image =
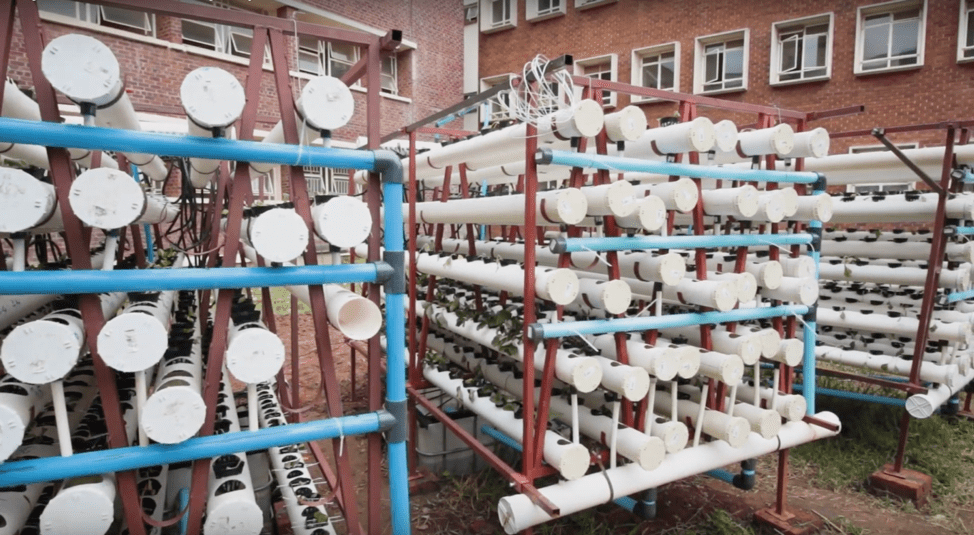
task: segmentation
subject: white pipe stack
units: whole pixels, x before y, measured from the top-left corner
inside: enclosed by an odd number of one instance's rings
[[[678,284],[671,286],[664,285],[662,295],[664,300],[674,303],[698,305],[715,309],[722,312],[731,310],[738,302],[738,294],[736,281],[682,279]]]
[[[206,505],[206,519],[203,528],[204,535],[258,535],[263,527],[263,513],[255,501],[253,481],[248,468],[247,456],[243,453],[234,453],[212,459],[210,474],[208,481],[208,497]],[[241,432],[227,370],[225,368],[218,403],[217,413],[221,416],[217,425],[218,432],[225,433]]]
[[[602,370],[600,364],[594,358],[579,356],[559,348],[556,355],[555,377],[582,392],[589,392],[598,387],[602,379]],[[489,348],[496,348],[495,339],[498,334],[498,330],[485,326],[481,327],[472,320],[459,322],[456,315],[430,303],[426,313],[433,323],[448,331]],[[538,371],[542,371],[544,366],[545,347],[541,343],[532,356],[525,355],[523,346],[520,339],[511,342],[515,349],[514,354],[509,356],[522,362],[528,361]],[[426,302],[417,301],[417,310],[425,309]]]
[[[309,145],[322,136],[322,132],[339,129],[350,121],[354,113],[354,99],[349,88],[339,79],[329,76],[319,76],[308,81],[301,91],[301,95],[295,103],[295,110],[299,136],[299,145]],[[284,143],[285,139],[283,122],[279,121],[262,141],[264,143]],[[251,163],[251,169],[262,174],[269,173],[277,165],[264,163]],[[330,138],[325,138],[325,146],[330,145]]]
[[[730,411],[734,416],[744,418],[751,425],[751,430],[766,439],[772,439],[780,432],[782,421],[782,416],[775,411],[755,406],[738,400]],[[701,389],[691,385],[684,385],[679,388],[679,392],[689,394],[691,400],[697,403],[701,403]],[[733,401],[727,398],[725,402],[730,403]]]
[[[95,122],[98,126],[136,131],[140,131],[141,127],[132,104],[126,93],[117,59],[108,47],[94,38],[78,34],[68,34],[56,38],[48,43],[42,54],[42,69],[45,76],[55,88],[77,103],[97,107]],[[123,153],[132,164],[139,166],[140,170],[156,182],[163,182],[169,174],[166,166],[159,156],[128,152]]]
[[[818,315],[818,324],[858,331],[887,333],[910,337],[915,336],[919,328],[919,320],[914,317],[900,317],[892,318],[884,314],[865,314],[860,312],[848,311],[839,312],[827,309],[820,309]],[[972,339],[972,325],[968,323],[946,322],[931,320],[929,328],[929,339],[960,343],[970,343]]]
[[[626,340],[626,349],[630,365],[642,367],[651,375],[661,380],[668,381],[674,379],[680,371],[682,362],[686,359],[685,350],[679,346],[652,346],[633,340]],[[601,351],[603,356],[615,360],[619,359],[613,335],[601,335],[594,338],[593,345]],[[691,359],[700,352],[693,352]],[[697,368],[699,368],[699,359],[697,359]]]
[[[691,448],[669,455],[660,467],[655,470],[648,472],[635,465],[625,465],[592,474],[574,481],[566,482],[540,489],[541,494],[557,506],[562,516],[567,516],[600,504],[607,503],[618,497],[631,495],[708,470],[719,468],[747,459],[790,448],[809,442],[834,436],[838,433],[801,422],[792,422],[784,425],[775,439],[765,439],[756,434],[751,434],[740,448],[734,448],[721,440]],[[512,534],[553,519],[543,509],[533,503],[526,494],[503,497],[498,504],[498,515],[506,533]],[[815,416],[820,419],[839,426],[839,420],[833,413],[822,412]]]
[[[463,406],[483,417],[503,433],[517,441],[523,443],[523,427],[522,420],[516,417],[512,410],[506,410],[502,407],[497,407],[490,397],[480,397],[476,389],[467,389],[462,379],[453,379],[448,371],[439,371],[435,368],[427,365],[423,371],[424,377],[445,393],[461,402]],[[558,470],[561,476],[568,480],[578,479],[584,475],[590,464],[590,453],[585,447],[567,440],[551,430],[545,430],[543,457],[546,462]]]
[[[223,69],[208,66],[195,69],[185,77],[180,87],[180,100],[187,117],[188,133],[193,136],[204,137],[215,137],[217,133],[231,126],[241,116],[246,100],[243,87],[233,75]],[[189,162],[190,168],[190,180],[195,188],[201,188],[215,181],[220,164],[219,160],[196,158],[191,158]]]
[[[739,132],[736,147],[731,151],[718,151],[715,156],[714,163],[721,164],[732,163],[758,156],[773,155],[779,157],[789,157],[795,149],[795,132],[786,122],[770,128]]]
[[[525,220],[525,204],[523,194],[509,195],[454,200],[446,203],[438,202],[416,202],[416,223],[435,224],[450,224],[523,225]],[[568,188],[559,190],[539,192],[536,198],[536,220],[538,225],[543,226],[567,224],[573,225],[581,223],[585,218],[588,208],[588,203],[584,194],[578,189]],[[408,223],[408,206],[404,205],[404,214]]]
[[[749,332],[733,333],[721,328],[716,328],[711,331],[712,346],[713,350],[723,353],[736,355],[740,357],[745,365],[753,365],[760,359],[762,348],[762,342],[758,334]],[[679,327],[662,329],[659,331],[670,339],[680,337],[687,339],[688,343],[697,347],[701,347],[700,326]]]
[[[904,223],[933,222],[938,204],[938,193],[907,193],[873,196],[865,195],[847,196],[841,197],[834,202],[831,222],[847,224],[856,223]],[[946,204],[946,217],[952,219],[974,220],[974,195],[967,193],[951,194]]]
[[[678,399],[676,403],[676,411],[680,420],[685,421],[689,420],[694,427],[702,427],[702,432],[714,438],[725,442],[734,448],[739,448],[745,445],[751,431],[749,422],[743,418],[730,416],[722,412],[704,408],[702,423],[697,419],[700,411],[700,404],[686,399]],[[674,408],[670,392],[660,391],[655,394],[654,412],[660,416],[669,416]]]
[[[815,158],[806,158],[804,170],[823,174],[827,177],[829,186],[839,186],[869,184],[907,184],[919,181],[917,175],[899,160],[896,155],[888,151],[880,151],[858,154],[841,154]],[[928,175],[938,181],[942,171],[944,152],[944,147],[913,148],[901,151]],[[956,145],[954,152],[960,164],[970,163],[974,158],[974,145]]]
[[[824,280],[857,282],[912,286],[924,286],[927,270],[918,268],[906,267],[898,267],[894,268],[869,264],[863,265],[854,262],[833,264],[828,262],[824,262],[819,265],[819,277]],[[972,280],[972,264],[962,264],[956,269],[942,269],[939,281],[939,288],[962,291],[970,288]]]
[[[696,184],[693,180],[684,177],[672,182],[666,182],[655,184],[642,184],[636,187],[636,191],[640,194],[656,196],[662,199],[667,210],[674,210],[684,213],[690,213],[699,201],[700,195]],[[632,178],[627,175],[627,180]]]
[[[26,120],[41,121],[41,115],[39,105],[16,86],[8,78],[5,82],[4,95],[0,113],[5,117]],[[21,160],[33,166],[49,170],[50,165],[45,148],[37,145],[20,145],[0,143],[0,156],[13,160]],[[83,168],[91,168],[93,156],[91,151],[83,149],[69,148],[70,157],[76,164]],[[101,167],[115,169],[119,168],[117,162],[107,154],[101,154]]]
[[[326,506],[319,504],[305,504],[300,501],[318,502],[320,498],[312,476],[304,459],[300,444],[281,447],[275,447],[268,450],[273,472],[283,499],[292,530],[297,535],[322,535],[335,533],[334,525],[330,520]],[[273,383],[263,383],[258,386],[258,398],[260,405],[259,419],[261,428],[277,427],[287,425],[279,402],[273,388]]]

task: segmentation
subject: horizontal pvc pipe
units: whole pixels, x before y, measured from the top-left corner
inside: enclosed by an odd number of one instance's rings
[[[193,158],[209,158],[222,160],[258,162],[291,165],[375,170],[376,159],[372,151],[265,143],[217,138],[208,138],[189,136],[180,136],[75,125],[71,125],[0,118],[0,141],[62,147],[79,146],[84,149],[125,152],[131,150],[149,154]]]
[[[751,431],[755,432],[767,439],[774,438],[780,432],[782,417],[775,411],[755,406],[740,400],[735,401],[725,397],[726,403],[733,403],[733,409],[727,411],[734,416],[743,418],[749,423]],[[679,392],[689,394],[692,401],[700,404],[701,398],[701,390],[697,387],[690,385],[679,386]]]
[[[642,194],[656,196],[662,199],[667,210],[675,210],[684,213],[690,213],[698,203],[700,195],[696,183],[687,178],[681,178],[676,181],[645,185],[640,185],[636,187],[636,191]]]
[[[786,156],[789,158],[821,158],[828,155],[830,146],[830,137],[826,129],[820,127],[804,132],[798,132],[794,134],[794,147]]]
[[[690,121],[647,130],[639,139],[626,143],[625,152],[628,157],[642,159],[689,152],[706,152],[712,149],[716,139],[713,122],[704,117],[699,117]]]
[[[815,347],[815,355],[817,359],[903,376],[910,376],[912,361],[893,356],[883,355],[875,355],[863,351],[845,350],[824,346]],[[958,386],[961,376],[956,365],[949,365],[941,366],[931,362],[922,362],[919,377],[921,381],[944,384],[950,387]]]
[[[915,336],[920,326],[918,318],[910,317],[891,317],[885,314],[864,314],[859,312],[847,311],[839,312],[827,309],[819,309],[817,317],[818,324],[853,330],[887,333],[905,336]],[[932,319],[929,328],[929,340],[939,340],[964,343],[969,343],[974,335],[971,323],[942,322]]]
[[[897,407],[904,407],[906,403],[906,399],[895,398],[835,389],[816,387],[815,391],[817,395],[840,398],[879,404]],[[804,392],[804,385],[800,383],[794,383],[792,389],[796,392]]]
[[[819,278],[826,280],[868,282],[879,284],[886,284],[916,286],[924,286],[926,279],[927,269],[904,267],[894,268],[869,264],[860,266],[854,263],[832,264],[827,262],[819,264]],[[968,290],[971,286],[972,264],[963,264],[957,269],[942,269],[939,281],[939,287],[954,290]]]
[[[438,202],[426,202],[416,203],[416,223],[435,224],[433,223],[454,224],[470,223],[475,224],[524,225],[525,215],[524,195],[516,194],[503,196],[460,199],[446,203]],[[572,188],[537,193],[536,201],[536,216],[539,225],[577,224],[582,222],[587,212],[588,201],[580,190]]]
[[[929,389],[926,394],[915,394],[907,398],[905,405],[907,412],[915,418],[923,419],[932,416],[938,409],[963,388],[974,379],[974,370],[970,370],[952,386],[944,385],[940,385]]]
[[[908,223],[933,221],[936,215],[939,195],[935,193],[918,194],[914,193],[876,196],[861,195],[837,198],[833,204],[833,214],[831,222],[836,223]],[[960,219],[969,220],[974,219],[974,194],[955,194],[950,196],[946,204],[946,216],[951,219]]]
[[[629,365],[642,367],[650,374],[662,380],[667,381],[674,379],[680,370],[681,358],[686,349],[676,345],[668,346],[660,344],[653,346],[641,342],[637,340],[625,340]],[[604,356],[618,361],[614,337],[610,335],[602,335],[594,338],[593,345],[601,351]],[[699,357],[695,368],[699,369]]]
[[[695,427],[701,427],[704,433],[714,438],[725,442],[735,448],[740,448],[746,443],[751,432],[749,423],[743,418],[730,416],[725,413],[709,409],[704,409],[702,423],[697,419],[700,412],[700,404],[686,399],[679,399],[676,403],[676,411],[680,421],[688,421]],[[657,415],[664,416],[670,415],[673,409],[672,392],[660,391],[656,394],[654,409]]]
[[[756,364],[761,355],[761,343],[760,336],[756,333],[743,332],[739,333],[731,333],[719,327],[711,330],[712,349],[721,353],[738,355],[746,366]],[[671,339],[679,337],[686,338],[689,343],[697,347],[701,347],[701,338],[699,326],[686,326],[664,329],[660,332]]]
[[[839,431],[831,431],[802,422],[791,422],[784,425],[776,439],[764,439],[752,433],[743,447],[735,449],[721,440],[691,448],[669,455],[658,469],[646,472],[636,465],[626,465],[595,473],[571,482],[563,483],[540,489],[540,493],[555,504],[563,517],[613,500],[618,496],[628,496],[703,472],[816,440],[835,436]],[[533,503],[530,497],[524,494],[503,497],[498,504],[498,515],[506,533],[512,534],[551,520],[552,516]],[[839,421],[835,414],[824,412],[815,415],[819,419],[839,425]]]
[[[379,272],[377,264],[365,264],[344,265],[244,268],[237,267],[214,269],[189,268],[174,270],[119,270],[107,272],[89,270],[77,271],[28,272],[15,273],[0,271],[0,294],[70,294],[180,290],[224,289],[294,285],[308,285],[377,282]]]
[[[73,456],[19,461],[0,464],[0,478],[6,486],[11,486],[130,470],[164,464],[169,464],[216,457],[237,452],[254,450],[369,433],[387,430],[395,423],[395,418],[385,410],[361,414],[320,420],[260,430],[193,438],[178,444],[152,444],[148,446],[117,448],[109,450],[74,454]]]
[[[0,378],[0,421],[3,427],[0,436],[0,462],[6,461],[21,445],[27,429],[35,415],[41,412],[51,399],[50,389],[20,381],[8,374]]]
[[[722,312],[730,311],[738,302],[738,293],[736,281],[708,280],[684,279],[676,285],[663,287],[662,298],[667,301],[685,304],[689,304],[712,308]]]
[[[776,411],[784,418],[788,421],[799,421],[806,415],[807,403],[806,399],[800,395],[786,394],[779,392],[775,392],[770,388],[761,387],[758,393],[763,406]],[[737,399],[750,400],[754,399],[755,393],[753,386],[743,383],[738,386]]]
[[[811,234],[800,234],[751,234],[714,236],[710,235],[698,236],[670,236],[666,237],[644,236],[609,238],[569,238],[552,242],[551,248],[554,252],[609,251],[617,251],[633,249],[680,249],[729,247],[772,246],[803,245],[813,243]]]
[[[539,164],[548,164],[626,172],[646,172],[689,177],[746,181],[767,182],[814,183],[820,178],[817,173],[756,170],[660,162],[576,153],[555,150],[539,153]]]
[[[714,312],[675,314],[659,317],[633,317],[608,320],[592,320],[553,324],[534,324],[529,326],[536,335],[544,339],[565,337],[574,335],[599,334],[648,330],[682,326],[747,321],[777,317],[785,317],[794,315],[801,316],[808,313],[809,307],[800,305],[784,305],[782,306],[732,310],[727,312]]]
[[[859,258],[917,260],[928,261],[930,252],[929,244],[916,242],[900,243],[885,242],[868,244],[868,247],[859,242],[823,240],[821,253],[823,257],[829,256]],[[947,259],[951,261],[973,263],[974,259],[974,241],[965,243],[947,243],[945,251]]]
[[[817,158],[805,158],[805,170],[824,174],[828,177],[829,186],[838,186],[881,183],[886,184],[904,184],[918,182],[918,176],[901,162],[896,155],[888,151],[881,151],[859,154],[840,154]],[[942,171],[944,152],[944,147],[927,147],[915,149],[903,149],[903,153],[929,176],[939,179]],[[956,145],[954,151],[959,164],[970,163],[974,158],[974,146]]]
[[[647,126],[647,121],[646,116],[642,109],[636,106],[630,105],[616,112],[604,115],[605,131],[610,142],[631,142],[640,138],[646,130]]]
[[[372,224],[371,213],[366,204],[357,198],[349,196],[337,196],[325,202],[314,206],[311,213],[315,231],[318,236],[333,246],[344,248],[354,247],[367,239],[372,230]]]

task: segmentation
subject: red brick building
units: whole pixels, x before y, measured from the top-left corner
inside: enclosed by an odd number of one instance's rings
[[[201,66],[216,66],[231,72],[243,83],[247,70],[252,32],[245,28],[197,22],[66,0],[36,0],[41,14],[45,42],[67,33],[87,34],[104,42],[120,60],[129,95],[141,117],[144,128],[178,132],[184,123],[178,90],[186,74]],[[183,0],[203,4],[383,35],[393,28],[403,31],[403,44],[394,56],[383,62],[381,132],[391,132],[462,98],[461,69],[463,58],[463,26],[461,4],[443,0],[382,0],[371,2],[349,0]],[[353,46],[308,39],[287,38],[287,53],[293,89],[296,95],[305,81],[318,74],[342,75],[360,56],[360,51]],[[269,62],[263,75],[257,128],[259,137],[268,131],[279,118],[277,98]],[[364,81],[351,88],[357,104],[355,117],[347,126],[334,132],[335,145],[353,147],[365,132]],[[23,89],[33,87],[18,22],[15,29],[8,76]],[[341,191],[348,185],[344,173],[309,168],[309,185],[319,191]],[[265,183],[266,189],[281,197],[281,179],[277,173]],[[73,106],[65,104],[64,113],[70,116]]]
[[[800,3],[765,0],[686,1],[640,0],[466,0],[467,42],[479,44],[478,64],[465,80],[465,91],[477,83],[482,90],[510,73],[520,73],[525,63],[539,52],[550,58],[569,53],[575,58],[575,73],[640,85],[804,111],[823,110],[858,104],[866,105],[866,113],[817,122],[832,132],[877,127],[974,118],[974,0],[808,0]],[[627,95],[611,95],[606,100],[607,111],[634,103],[642,108],[653,125],[658,118],[674,114],[674,104],[660,101],[635,102]],[[943,145],[942,131],[891,136],[898,144]],[[852,146],[876,145],[870,137],[834,140],[831,152],[848,152]],[[726,116],[702,108],[702,114],[715,119],[732,118],[740,125],[753,123],[754,117]]]

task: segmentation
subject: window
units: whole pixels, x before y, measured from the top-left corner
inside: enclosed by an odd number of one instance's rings
[[[309,196],[322,195],[348,194],[349,169],[335,169],[305,166],[303,167]]]
[[[155,20],[153,15],[137,11],[113,7],[98,6],[66,0],[37,0],[39,10],[46,13],[64,16],[97,25],[119,29],[150,36],[155,36]]]
[[[253,39],[253,33],[252,29],[186,19],[181,22],[183,42],[192,45],[222,53],[239,57],[249,58]],[[210,5],[227,9],[231,9],[230,3],[224,1],[214,0]],[[269,59],[269,54],[265,54],[265,58]]]
[[[508,110],[509,100],[509,96],[506,92],[502,92],[493,98],[485,102],[482,110],[481,123],[490,122],[496,122],[511,119],[511,116]],[[500,75],[481,79],[480,83],[481,91],[485,91],[499,84],[510,81],[514,76],[514,74],[504,74]]]
[[[901,193],[916,189],[916,182],[912,182],[904,184],[863,184],[849,185],[845,188],[847,193],[865,194],[882,193]],[[869,145],[867,146],[855,146],[849,148],[849,154],[861,154],[873,152],[883,152],[889,150],[883,145]],[[919,147],[919,144],[915,142],[909,143],[899,143],[894,145],[901,150],[915,149]]]
[[[252,183],[252,194],[259,200],[275,199],[275,174],[274,172],[266,174],[253,174],[251,179]]]
[[[831,73],[832,14],[792,21],[777,23],[772,26],[771,83],[776,84],[828,79]]]
[[[747,29],[716,35],[697,38],[695,56],[694,93],[718,93],[743,90],[747,89],[747,73],[748,59],[747,55],[749,32]]]
[[[480,0],[480,6],[479,13],[480,17],[481,31],[487,33],[515,27],[517,20],[517,0]]]
[[[566,14],[566,8],[567,0],[526,0],[526,19],[530,21],[538,21]]]
[[[586,9],[603,5],[616,2],[618,0],[575,0],[575,9]]]
[[[670,91],[679,91],[679,43],[675,42],[662,45],[633,50],[632,57],[632,68],[631,85]],[[642,97],[633,95],[632,102],[649,101],[655,100],[648,97]]]
[[[924,31],[926,4],[922,1],[911,0],[892,2],[860,8],[857,23],[857,32],[855,74],[859,74],[920,67],[923,62]]]
[[[398,88],[397,75],[398,65],[397,56],[391,55],[382,60],[381,79],[381,91],[386,93],[395,95],[398,94]]]
[[[360,48],[354,45],[321,41],[313,37],[300,36],[298,42],[298,72],[317,76],[326,75],[341,78],[360,59]]]
[[[602,56],[581,60],[577,60],[574,64],[576,74],[602,80],[613,81],[617,80],[617,55],[611,53],[610,55]],[[603,90],[602,95],[602,102],[603,106],[611,107],[616,105],[616,96],[615,92]]]
[[[961,5],[958,45],[958,61],[970,60],[974,59],[974,0],[962,0]]]

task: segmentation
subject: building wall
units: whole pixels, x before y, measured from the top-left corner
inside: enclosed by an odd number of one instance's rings
[[[956,62],[960,0],[927,0],[925,58],[923,67],[895,73],[859,75],[853,73],[857,10],[858,6],[877,4],[879,0],[811,0],[787,3],[774,0],[688,0],[675,3],[663,0],[621,0],[585,10],[576,10],[574,0],[567,0],[567,14],[536,22],[526,21],[526,0],[517,0],[517,27],[480,35],[480,78],[518,71],[538,52],[550,58],[569,53],[577,60],[612,53],[618,54],[617,81],[630,83],[632,50],[673,41],[680,42],[680,92],[693,92],[694,52],[695,37],[750,28],[748,90],[724,94],[717,98],[805,111],[824,110],[859,104],[866,105],[866,112],[854,116],[820,121],[814,124],[835,131],[973,118],[970,104],[974,99],[974,64]],[[834,14],[832,69],[831,80],[773,88],[769,82],[772,23],[830,12]],[[943,145],[943,131],[892,136],[895,141],[919,141],[924,145]],[[674,114],[676,107],[670,103],[639,104],[653,125],[657,118]],[[833,141],[833,152],[846,152],[849,145],[873,145],[877,142],[869,137]],[[701,108],[701,114],[716,119],[731,118],[740,125],[753,124],[754,116],[728,115]],[[619,96],[618,106],[629,104],[627,96]]]

